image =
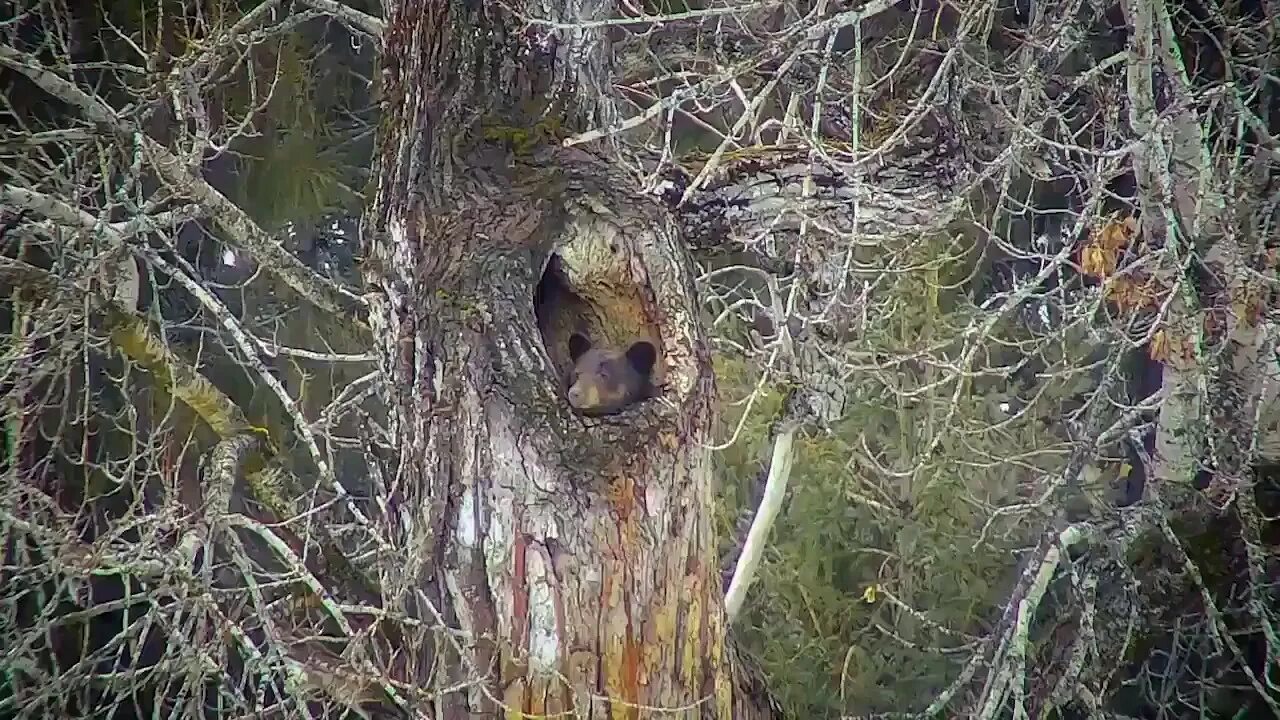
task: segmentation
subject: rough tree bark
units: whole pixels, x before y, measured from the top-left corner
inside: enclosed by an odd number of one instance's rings
[[[388,379],[391,430],[400,450],[394,490],[407,512],[428,523],[412,533],[424,541],[404,582],[417,587],[467,640],[434,684],[443,689],[477,674],[487,678],[464,694],[443,695],[444,716],[574,712],[586,717],[641,717],[660,707],[679,716],[754,717],[771,711],[731,683],[712,517],[709,435],[714,388],[707,345],[697,312],[691,261],[676,222],[654,199],[627,192],[634,184],[608,162],[581,149],[510,147],[477,141],[479,128],[536,126],[532,106],[569,120],[591,113],[566,92],[543,103],[549,58],[498,4],[407,0],[389,8],[383,44],[383,113],[375,200],[366,218],[366,277],[372,287],[370,317]],[[572,413],[563,396],[557,370],[538,330],[533,305],[535,287],[553,251],[568,259],[572,277],[608,323],[638,317],[660,330],[661,396],[615,416],[590,421]]]

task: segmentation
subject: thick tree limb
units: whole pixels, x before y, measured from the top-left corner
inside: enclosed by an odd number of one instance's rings
[[[788,257],[771,235],[786,237],[807,220],[834,240],[855,237],[866,243],[878,237],[898,237],[940,226],[962,209],[957,196],[975,179],[965,157],[942,146],[919,146],[866,166],[860,165],[855,154],[833,149],[817,162],[803,149],[782,149],[726,158],[713,186],[681,209],[682,220],[693,247],[704,248],[725,244],[741,245],[779,260]]]
[[[362,12],[348,5],[337,0],[300,0],[303,4],[333,16],[352,29],[368,35],[374,38],[380,38],[384,29],[384,25],[380,19]]]

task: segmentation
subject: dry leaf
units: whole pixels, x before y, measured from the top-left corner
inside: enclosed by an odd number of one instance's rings
[[[1159,329],[1153,336],[1149,344],[1148,352],[1151,359],[1162,363],[1167,361],[1169,357],[1170,345],[1169,337],[1164,329]]]
[[[1082,249],[1081,256],[1082,272],[1086,275],[1101,278],[1106,277],[1115,271],[1115,255],[1108,257],[1108,253],[1101,247],[1090,243]]]

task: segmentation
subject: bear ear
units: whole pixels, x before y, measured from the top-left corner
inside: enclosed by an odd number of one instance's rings
[[[583,335],[579,333],[575,333],[570,336],[568,345],[569,349],[570,359],[575,362],[586,352],[590,349],[591,345],[590,341]]]
[[[656,361],[656,351],[654,345],[646,341],[637,341],[630,346],[626,352],[626,356],[631,365],[642,375],[646,375],[650,374]]]

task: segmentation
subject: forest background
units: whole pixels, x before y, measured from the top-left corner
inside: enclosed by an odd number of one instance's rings
[[[715,373],[713,480],[717,599],[729,589],[728,632],[745,676],[760,679],[756,714],[797,717],[1280,717],[1280,450],[1275,299],[1280,213],[1280,35],[1274,3],[1073,0],[1069,2],[530,2],[455,5],[446,22],[491,21],[522,54],[493,60],[546,68],[551,95],[584,113],[546,111],[521,126],[460,102],[444,111],[487,145],[519,159],[554,145],[596,149],[639,192],[679,219]],[[336,644],[315,643],[314,617],[390,613],[390,581],[365,598],[347,589],[346,572],[376,573],[378,550],[357,536],[371,522],[402,552],[422,550],[407,540],[428,523],[391,481],[404,438],[387,419],[392,362],[373,322],[346,320],[379,278],[372,236],[389,163],[388,73],[401,68],[378,55],[397,22],[451,5],[323,0],[133,0],[113,2],[0,1],[0,380],[5,428],[0,503],[0,717],[318,716],[392,708],[412,716],[436,700],[411,694],[408,641],[358,661]],[[450,693],[474,693],[487,672],[461,663]]]

